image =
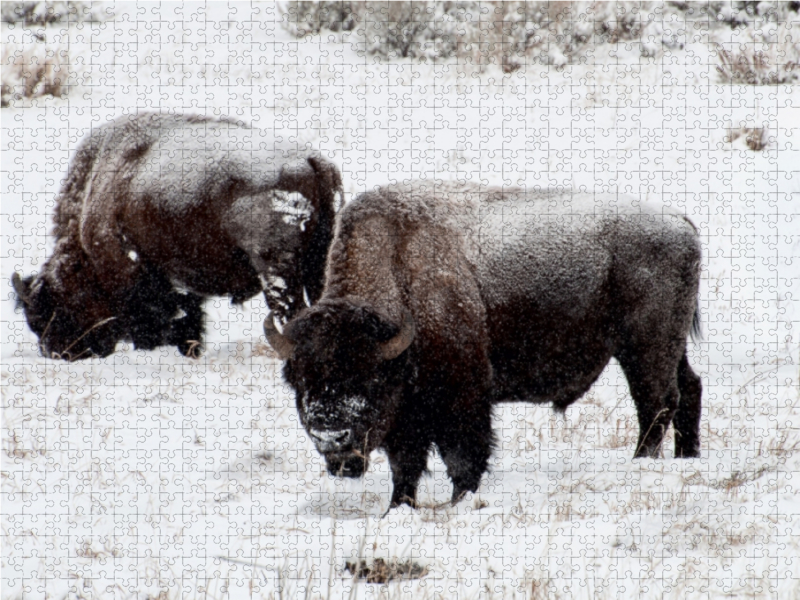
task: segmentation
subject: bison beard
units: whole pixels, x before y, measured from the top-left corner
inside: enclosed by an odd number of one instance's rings
[[[333,219],[342,191],[339,169],[317,153],[299,152],[269,133],[234,121],[193,116],[144,113],[126,116],[94,130],[79,146],[57,200],[54,252],[36,277],[12,277],[18,300],[45,356],[71,360],[111,354],[119,340],[131,340],[136,348],[149,349],[174,344],[183,355],[195,357],[200,353],[203,330],[203,299],[226,294],[237,304],[263,291],[268,305],[285,321],[304,307],[304,293],[314,302],[321,294],[325,258],[332,233]]]
[[[361,476],[371,451],[382,448],[388,456],[394,485],[390,506],[416,503],[416,489],[433,445],[438,448],[453,484],[453,502],[477,488],[495,442],[490,422],[493,403],[508,401],[546,402],[563,411],[592,386],[612,357],[617,359],[624,372],[637,410],[640,431],[634,457],[658,457],[666,429],[675,424],[675,457],[698,457],[702,384],[686,359],[686,339],[695,324],[701,250],[695,228],[682,215],[631,200],[567,192],[488,188],[470,184],[418,182],[364,193],[342,211],[328,257],[325,288],[318,304],[300,313],[280,334],[269,319],[264,328],[269,342],[285,361],[284,376],[295,391],[300,419],[334,475]]]

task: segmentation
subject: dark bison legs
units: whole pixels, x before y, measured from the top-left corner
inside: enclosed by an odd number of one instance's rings
[[[169,281],[159,273],[152,271],[143,276],[125,303],[125,309],[130,337],[136,349],[151,350],[163,345],[175,345],[184,356],[199,357],[203,326],[202,297],[192,293],[180,293],[175,291]],[[185,315],[177,318],[181,310]]]
[[[204,330],[204,324],[203,297],[188,292],[187,294],[180,294],[179,307],[186,315],[171,322],[167,338],[167,344],[175,345],[182,355],[192,358],[198,358],[202,351],[202,338]]]
[[[405,439],[397,440],[386,448],[392,474],[393,491],[389,509],[408,503],[412,508],[416,507],[416,494],[418,481],[426,469],[430,443],[422,440],[406,436]]]
[[[699,431],[700,427],[702,386],[700,377],[695,374],[689,364],[685,351],[678,367],[677,377],[680,396],[679,406],[673,419],[675,442],[675,457],[680,458],[691,458],[700,456],[700,438]]]
[[[453,484],[452,503],[460,501],[467,492],[476,492],[483,474],[487,469],[488,461],[494,445],[494,436],[492,428],[490,403],[486,402],[486,406],[478,414],[462,415],[451,415],[447,428],[443,428],[435,441],[447,469],[448,475]]]
[[[160,277],[148,277],[144,276],[137,284],[130,297],[126,300],[124,309],[127,317],[127,329],[135,348],[145,350],[152,350],[165,343],[165,333],[168,329],[171,321],[178,309],[178,295],[174,293],[166,281],[162,281]]]
[[[678,408],[680,396],[677,378],[677,358],[670,360],[672,352],[661,353],[651,345],[651,349],[640,352],[620,353],[617,358],[625,374],[636,408],[640,431],[634,458],[652,457],[657,458],[661,456],[661,447],[664,436]]]

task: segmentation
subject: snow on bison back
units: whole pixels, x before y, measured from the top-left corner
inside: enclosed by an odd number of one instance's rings
[[[45,356],[70,360],[111,354],[119,340],[130,339],[137,348],[147,349],[174,344],[184,355],[198,355],[203,328],[203,298],[229,294],[237,304],[263,291],[269,308],[286,321],[304,306],[304,291],[313,302],[321,294],[325,258],[332,234],[333,218],[343,195],[339,169],[316,152],[300,151],[292,145],[278,140],[270,131],[252,128],[237,121],[182,115],[142,113],[119,118],[92,131],[79,145],[59,195],[55,215],[55,249],[39,274],[24,279],[15,273],[12,281],[28,322]]]
[[[627,198],[562,191],[536,191],[441,182],[423,181],[365,192],[342,211],[328,259],[325,289],[319,302],[290,321],[281,333],[267,320],[264,328],[270,343],[285,360],[284,376],[295,391],[300,418],[333,475],[361,476],[371,450],[385,449],[393,474],[392,506],[415,503],[416,488],[433,444],[438,448],[453,483],[453,502],[477,488],[492,449],[491,404],[513,400],[552,404],[561,411],[584,395],[613,356],[620,362],[636,406],[640,430],[635,457],[658,456],[666,429],[674,423],[676,457],[698,457],[701,384],[687,362],[686,339],[695,327],[701,253],[697,231],[684,215]]]

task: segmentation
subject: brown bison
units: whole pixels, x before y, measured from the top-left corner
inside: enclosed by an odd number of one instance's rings
[[[341,175],[335,166],[315,152],[299,152],[270,133],[231,120],[149,113],[122,117],[95,130],[80,143],[57,201],[55,217],[55,250],[37,276],[23,279],[14,273],[13,284],[27,320],[46,356],[71,360],[112,354],[118,341],[130,339],[137,348],[148,349],[167,344],[176,345],[183,355],[197,355],[203,329],[203,298],[229,294],[237,304],[263,291],[270,309],[286,320],[304,307],[304,292],[315,301],[322,291],[325,259],[342,190]]]
[[[675,454],[680,457],[698,457],[701,383],[686,361],[686,336],[697,327],[696,310],[701,254],[697,231],[684,216],[626,198],[603,198],[581,193],[491,188],[459,183],[419,182],[382,188],[362,195],[341,212],[328,258],[325,289],[319,302],[289,322],[281,334],[269,319],[264,323],[268,341],[286,362],[283,375],[295,391],[300,418],[333,475],[362,476],[371,450],[384,449],[389,457],[394,487],[390,506],[415,503],[416,488],[433,444],[438,448],[453,484],[453,502],[477,488],[493,446],[491,411],[493,403],[507,401],[550,402],[561,411],[587,392],[613,356],[623,368],[637,409],[640,431],[635,457],[658,456],[669,423],[675,427]]]

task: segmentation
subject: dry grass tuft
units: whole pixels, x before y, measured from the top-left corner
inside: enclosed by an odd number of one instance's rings
[[[773,85],[790,84],[800,79],[800,46],[792,27],[780,27],[771,40],[753,33],[748,34],[746,41],[726,47],[720,44],[716,45],[719,64],[715,67],[721,83],[749,85]]]
[[[4,43],[2,49],[2,82],[0,90],[1,106],[6,107],[24,99],[46,96],[63,97],[68,93],[72,74],[67,48],[59,44],[48,44],[37,40],[22,46],[11,43]]]
[[[268,344],[260,342],[255,342],[252,347],[252,356],[257,357],[264,357],[272,359],[277,359],[279,358],[277,354]]]
[[[100,12],[98,8],[99,3],[76,1],[5,1],[0,8],[0,19],[6,23],[19,23],[25,26],[32,26],[66,22],[94,22],[100,20]]]
[[[526,573],[523,583],[523,592],[527,600],[546,600],[558,597],[550,579],[546,577],[533,577],[531,573]]]
[[[723,490],[729,493],[742,486],[755,481],[770,471],[774,469],[766,465],[760,467],[751,471],[733,471],[731,476],[713,484],[713,487]]]
[[[729,128],[725,136],[725,142],[731,143],[743,136],[745,137],[745,142],[748,148],[753,151],[761,151],[765,149],[769,146],[770,138],[769,132],[766,127],[750,126],[744,126],[739,128]]]
[[[370,566],[363,560],[345,562],[345,570],[355,578],[364,580],[368,583],[384,584],[394,580],[420,579],[428,573],[427,567],[410,560],[401,561],[393,559],[387,560],[376,557]]]

